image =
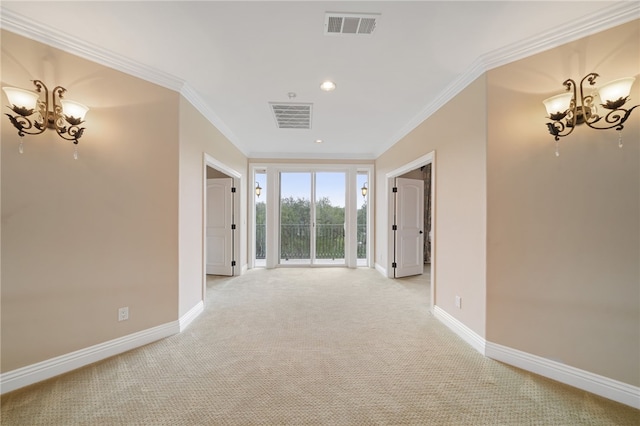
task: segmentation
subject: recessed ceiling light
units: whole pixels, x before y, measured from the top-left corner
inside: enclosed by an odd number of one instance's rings
[[[334,82],[330,81],[326,80],[328,81],[324,81],[320,86],[321,90],[326,91],[332,91],[336,88],[336,84]]]
[[[319,139],[316,139],[315,142],[316,143],[318,144],[323,143],[323,140]]]

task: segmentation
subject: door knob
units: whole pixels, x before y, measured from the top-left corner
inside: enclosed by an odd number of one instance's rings
[[[418,232],[421,234],[423,234],[423,231],[421,230]]]

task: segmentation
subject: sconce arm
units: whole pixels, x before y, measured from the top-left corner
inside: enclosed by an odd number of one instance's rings
[[[624,128],[624,124],[629,117],[633,110],[640,105],[636,105],[628,109],[624,109],[620,108],[609,111],[604,117],[595,116],[596,119],[591,121],[586,121],[586,124],[591,128],[599,130],[603,130],[610,129],[614,128],[619,131]],[[600,125],[595,125],[596,123],[600,123]],[[602,122],[605,123],[603,126]]]
[[[66,140],[71,141],[75,144],[78,144],[78,141],[83,135],[85,128],[80,126],[84,121],[79,121],[71,120],[64,115],[63,107],[60,101],[64,96],[67,90],[61,86],[57,86],[52,90],[53,108],[53,113],[49,119],[49,121],[60,137]]]
[[[553,121],[546,123],[549,133],[553,136],[555,141],[559,141],[560,138],[567,136],[572,133],[573,129],[576,127],[577,113],[576,103],[577,91],[577,87],[575,81],[572,79],[568,79],[563,82],[563,85],[567,91],[573,91],[572,99],[568,111],[559,111],[558,116],[551,115],[550,117]]]

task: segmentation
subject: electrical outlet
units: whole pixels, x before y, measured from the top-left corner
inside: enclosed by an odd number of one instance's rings
[[[118,321],[124,321],[129,319],[129,308],[127,307],[123,307],[118,309]]]
[[[462,301],[460,296],[456,295],[455,298],[455,305],[458,309],[462,309],[461,308]]]

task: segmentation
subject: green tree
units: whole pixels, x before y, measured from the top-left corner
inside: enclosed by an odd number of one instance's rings
[[[280,209],[280,238],[281,256],[286,259],[308,259],[310,255],[311,230],[316,232],[316,257],[320,259],[327,259],[344,258],[345,230],[345,208],[332,205],[329,197],[323,197],[315,203],[316,221],[315,226],[311,228],[311,205],[310,200],[298,197],[286,197],[281,200]],[[266,229],[266,206],[264,202],[258,202],[256,206],[256,243],[257,257],[264,252],[264,236],[258,235],[259,229]],[[366,205],[358,211],[358,237],[359,257],[365,257],[360,252],[366,249]]]
[[[332,206],[329,197],[322,197],[316,204],[316,223],[324,225],[337,225],[344,224],[345,220],[344,207]]]
[[[329,259],[344,258],[345,218],[345,207],[333,206],[328,197],[323,197],[316,202],[316,257],[320,259]]]
[[[281,202],[280,214],[281,224],[296,225],[310,225],[310,200],[302,198],[287,197],[282,199]]]
[[[280,213],[280,221],[281,225],[280,230],[280,237],[281,256],[286,259],[308,259],[310,255],[310,200],[301,198],[288,197],[281,200]]]

